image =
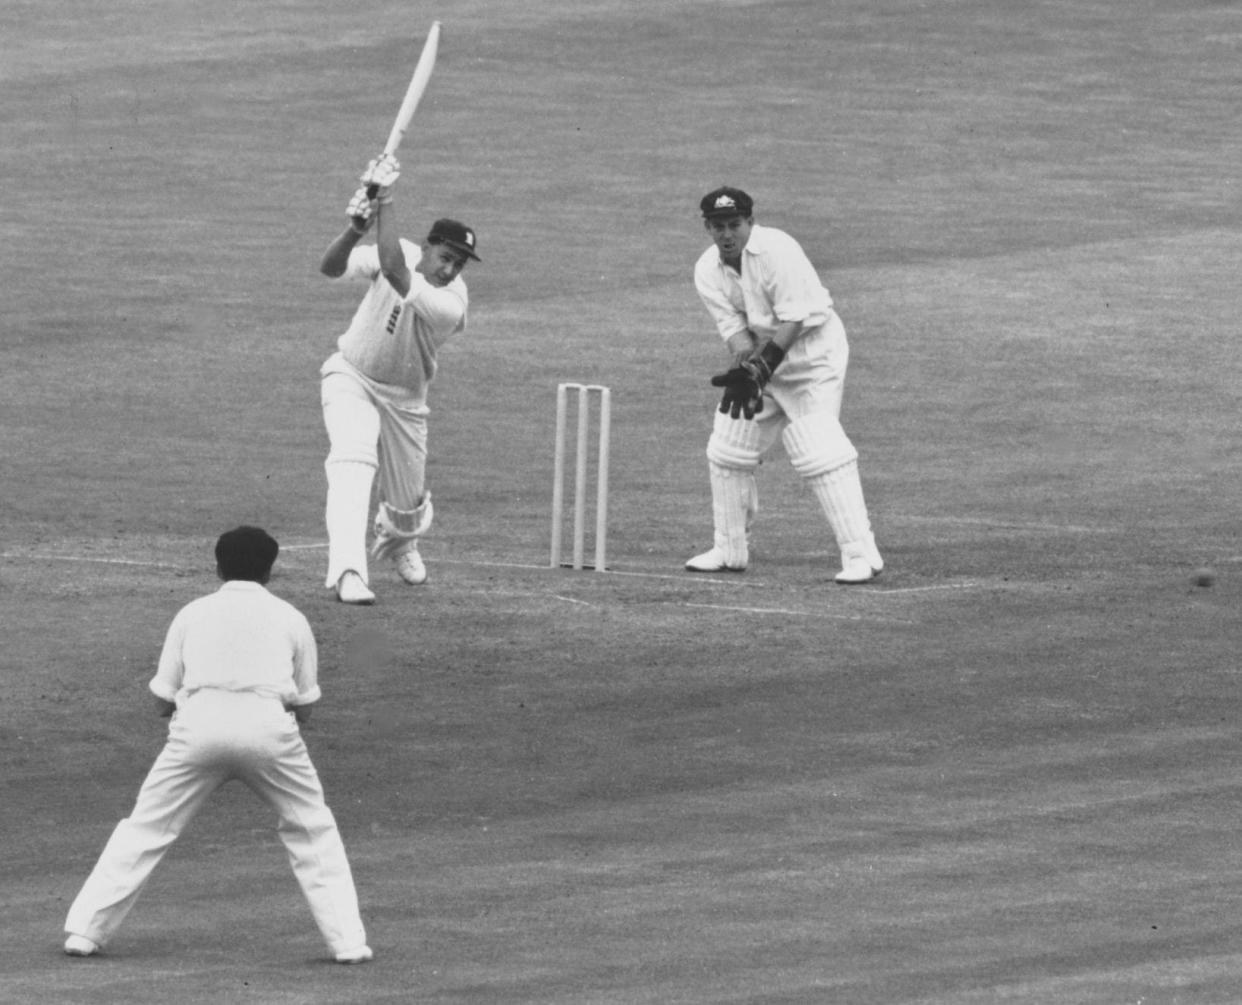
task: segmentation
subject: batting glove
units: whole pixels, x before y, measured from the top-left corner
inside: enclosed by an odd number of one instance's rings
[[[391,202],[391,192],[400,175],[400,166],[395,156],[385,153],[370,162],[360,178],[372,198],[382,203]]]
[[[351,227],[357,234],[365,234],[372,224],[374,208],[373,201],[369,198],[366,186],[359,188],[354,194],[348,206],[347,211]]]

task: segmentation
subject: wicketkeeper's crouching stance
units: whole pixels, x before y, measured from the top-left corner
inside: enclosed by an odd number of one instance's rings
[[[858,453],[839,421],[848,350],[844,327],[832,307],[831,298],[799,244],[783,231],[754,224],[752,199],[740,189],[724,187],[707,194],[699,204],[714,245],[699,258],[695,270],[696,289],[733,357],[733,367],[710,382],[724,391],[707,449],[713,501],[714,546],[687,561],[686,568],[698,572],[744,571],[749,561],[749,532],[758,508],[755,472],[763,455],[781,438],[791,463],[815,495],[835,535],[843,566],[834,581],[850,585],[872,580],[884,567],[872,533],[857,466]]]
[[[399,238],[391,192],[399,176],[399,164],[390,153],[371,160],[348,207],[349,226],[330,244],[320,268],[328,277],[364,280],[370,285],[334,352],[321,368],[321,402],[330,448],[325,464],[328,487],[325,515],[329,544],[326,584],[346,604],[371,604],[376,596],[369,586],[366,541],[372,489],[377,470],[379,495],[371,557],[394,561],[399,575],[407,584],[424,584],[428,574],[417,544],[430,527],[433,514],[430,492],[426,488],[428,388],[436,374],[438,348],[466,328],[468,293],[460,274],[468,259],[477,260],[474,230],[453,219],[437,219],[420,246]],[[376,244],[358,244],[374,223]]]
[[[219,536],[215,550],[218,575],[225,583],[215,592],[190,602],[171,621],[151,687],[163,714],[172,716],[165,746],[148,773],[129,816],[119,822],[67,915],[65,951],[70,956],[93,956],[107,944],[134,905],[155,867],[211,794],[228,780],[241,780],[277,814],[279,836],[324,939],[337,963],[360,963],[371,959],[346,851],[299,729],[319,696],[316,641],[305,616],[265,589],[279,544],[260,528],[243,526]]]

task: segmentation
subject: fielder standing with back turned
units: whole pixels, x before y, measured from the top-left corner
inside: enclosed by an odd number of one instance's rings
[[[842,569],[833,578],[840,584],[861,584],[877,577],[884,565],[874,539],[857,466],[858,453],[839,421],[849,351],[845,332],[828,292],[799,244],[783,231],[753,223],[753,199],[741,189],[723,187],[704,195],[700,205],[705,227],[715,243],[697,261],[694,276],[697,291],[732,356],[733,367],[711,381],[724,392],[707,448],[713,505],[714,541],[713,548],[686,561],[686,569],[698,572],[745,571],[749,561],[749,531],[759,507],[755,473],[762,457],[780,437],[793,467],[812,490],[830,525],[840,552]]]
[[[426,582],[427,572],[417,541],[429,529],[434,511],[426,482],[428,389],[436,374],[438,349],[466,328],[468,295],[461,273],[468,260],[477,260],[474,230],[453,219],[437,219],[420,245],[399,238],[391,193],[399,175],[399,163],[390,153],[371,160],[348,207],[349,225],[330,245],[321,261],[321,272],[329,277],[366,281],[369,286],[335,352],[321,367],[321,402],[330,448],[325,464],[327,495],[325,515],[329,544],[326,584],[346,604],[372,604],[376,596],[369,586],[366,539],[372,487],[378,471],[379,501],[371,557],[392,560],[401,579],[412,586]],[[376,243],[359,244],[374,223]]]
[[[169,626],[156,672],[149,685],[162,714],[172,717],[165,746],[148,773],[129,816],[118,823],[92,871],[70,908],[65,923],[65,953],[79,957],[95,956],[108,943],[138,899],[153,870],[212,793],[230,780],[240,780],[277,813],[279,837],[324,939],[337,963],[363,963],[373,958],[360,915],[354,882],[340,834],[299,728],[321,696],[316,642],[304,614],[265,589],[280,547],[263,529],[244,525],[220,535],[215,546],[217,572],[224,585],[182,607]]]

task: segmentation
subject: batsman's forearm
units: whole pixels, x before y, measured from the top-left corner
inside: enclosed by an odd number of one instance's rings
[[[404,297],[410,288],[409,272],[401,245],[397,223],[391,202],[380,202],[376,208],[376,220],[377,248],[381,270],[388,282],[400,296]]]
[[[754,351],[755,345],[753,333],[748,330],[744,330],[729,337],[726,341],[726,347],[735,365],[739,365],[744,360]]]
[[[348,228],[330,244],[321,261],[320,268],[321,273],[331,278],[338,278],[344,273],[350,253],[363,235],[358,233],[352,226]]]
[[[781,322],[777,327],[770,341],[776,345],[782,352],[786,352],[802,333],[803,325],[801,320],[795,321]]]

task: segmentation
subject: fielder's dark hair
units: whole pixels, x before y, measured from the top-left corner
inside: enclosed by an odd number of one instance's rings
[[[261,528],[250,526],[240,526],[223,534],[218,538],[215,548],[215,555],[220,576],[226,580],[247,580],[261,583],[267,581],[279,551],[278,542]]]

